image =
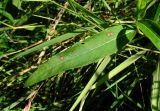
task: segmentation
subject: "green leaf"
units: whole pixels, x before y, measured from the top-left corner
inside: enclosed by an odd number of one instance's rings
[[[159,58],[156,70],[153,72],[153,80],[151,94],[151,103],[152,111],[159,111],[160,109],[160,56]]]
[[[0,14],[8,19],[13,23],[14,21],[14,19],[11,14],[1,9],[0,10]]]
[[[31,14],[26,14],[22,16],[21,17],[21,18],[14,20],[14,26],[19,26],[23,24],[28,21],[28,20],[31,16]]]
[[[88,30],[86,29],[90,29],[93,27],[88,27],[85,29],[78,29],[70,33],[64,34],[65,35],[58,36],[54,38],[49,41],[44,42],[41,44],[29,49],[25,50],[25,51],[18,54],[14,56],[11,60],[13,60],[24,56],[31,53],[39,50],[43,48],[44,47],[52,45],[56,45],[54,44],[59,43],[68,39],[72,37],[74,37],[82,33],[82,32]]]
[[[21,8],[22,1],[23,0],[12,0],[12,4],[20,10],[24,10]]]
[[[119,25],[120,26],[115,26],[108,28],[101,32],[85,40],[83,43],[79,42],[77,43],[67,50],[51,57],[49,61],[39,66],[39,67],[29,78],[26,82],[25,86],[30,86],[41,81],[46,79],[59,73],[62,73],[63,71],[84,66],[97,61],[102,58],[106,56],[106,55],[110,55],[115,53],[128,43],[128,42],[132,40],[132,39],[135,35],[135,31],[133,30],[126,30],[123,26]]]
[[[160,26],[157,26],[159,25],[150,20],[141,20],[143,21],[138,21],[137,24],[138,28],[144,33],[147,38],[148,36],[148,40],[149,38],[150,40],[155,46],[159,51],[160,49]]]
[[[0,3],[2,7],[0,7],[1,9],[5,10],[8,3],[9,2],[11,1],[9,0],[2,0],[4,1]]]
[[[136,11],[137,20],[139,20],[143,19],[146,13],[147,9],[148,9],[158,0],[137,0],[137,4]]]

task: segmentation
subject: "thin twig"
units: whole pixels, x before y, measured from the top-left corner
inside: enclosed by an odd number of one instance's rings
[[[24,107],[23,111],[29,111],[32,104],[32,102],[37,95],[39,90],[40,90],[44,83],[44,81],[36,90],[32,91],[26,99],[27,101],[28,99],[28,102],[26,106]]]

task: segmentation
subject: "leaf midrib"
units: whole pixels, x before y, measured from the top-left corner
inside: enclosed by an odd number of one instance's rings
[[[112,39],[94,48],[90,50],[86,51],[85,52],[78,55],[78,54],[74,56],[70,59],[71,58],[63,60],[63,62],[58,63],[57,66],[63,63],[64,62],[66,62],[72,59],[78,58],[77,57],[88,53],[106,44],[110,42],[111,42],[117,38],[118,37],[116,37]],[[120,35],[122,36],[127,34],[127,33],[131,33],[131,31],[128,32],[124,34]],[[50,69],[52,69],[51,67]]]

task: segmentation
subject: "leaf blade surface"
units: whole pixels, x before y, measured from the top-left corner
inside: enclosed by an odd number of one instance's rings
[[[25,86],[30,86],[32,85],[48,78],[64,71],[67,70],[84,66],[97,61],[107,55],[109,55],[113,54],[119,50],[134,37],[135,33],[135,31],[133,30],[127,30],[127,31],[122,27],[124,26],[118,25],[120,26],[115,26],[108,28],[105,30],[91,37],[84,41],[84,43],[79,42],[75,44],[70,48],[63,52],[57,54],[51,57],[51,59],[47,62],[41,65],[29,78],[26,82]]]

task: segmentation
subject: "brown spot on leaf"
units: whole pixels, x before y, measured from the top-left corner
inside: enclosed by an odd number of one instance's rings
[[[108,32],[107,35],[109,37],[110,37],[114,34],[112,32]]]
[[[62,56],[60,56],[60,60],[64,60],[64,57]]]

